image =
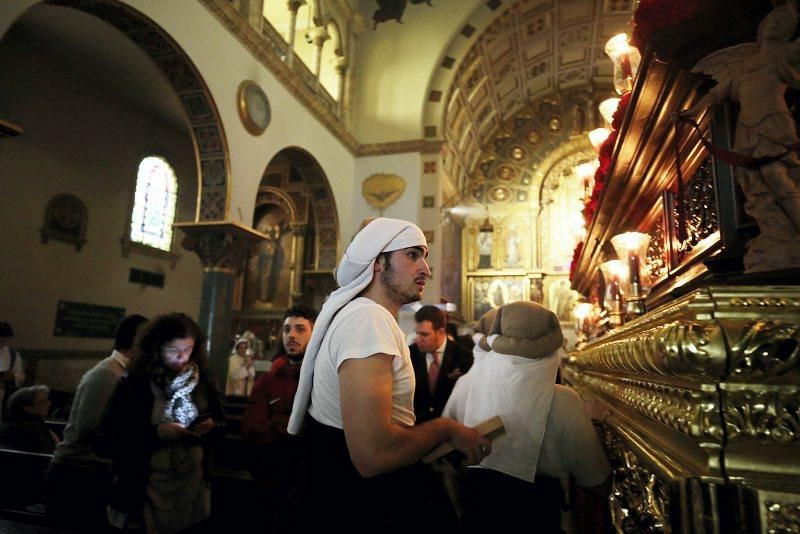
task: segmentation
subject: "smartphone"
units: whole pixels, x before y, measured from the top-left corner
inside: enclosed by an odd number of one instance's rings
[[[191,421],[187,428],[191,430],[193,428],[198,424],[212,417],[212,415],[210,412],[206,412],[200,414]]]

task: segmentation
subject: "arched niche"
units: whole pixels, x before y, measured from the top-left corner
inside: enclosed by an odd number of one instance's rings
[[[167,32],[153,21],[130,6],[114,0],[49,0],[31,7],[38,10],[43,6],[73,9],[94,16],[122,32],[153,60],[156,67],[162,72],[177,96],[185,114],[197,159],[199,198],[195,211],[195,219],[199,221],[224,220],[226,215],[229,179],[228,149],[222,122],[210,91],[189,56]],[[126,65],[118,64],[119,69],[125,69]]]
[[[274,156],[264,171],[256,196],[252,226],[269,237],[254,251],[249,259],[243,286],[241,308],[255,318],[277,315],[291,305],[301,303],[320,308],[324,297],[335,288],[332,272],[336,264],[338,240],[338,217],[334,198],[327,178],[315,158],[300,148],[289,146]]]

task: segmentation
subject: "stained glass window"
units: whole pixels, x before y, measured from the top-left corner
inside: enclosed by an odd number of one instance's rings
[[[131,241],[166,251],[170,251],[172,240],[172,226],[175,216],[177,192],[177,180],[174,170],[164,158],[157,156],[148,156],[141,161],[138,170],[134,204],[131,219],[131,228],[130,237]]]

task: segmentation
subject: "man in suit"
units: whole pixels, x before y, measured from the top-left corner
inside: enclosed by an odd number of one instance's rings
[[[416,342],[410,346],[410,354],[416,378],[416,385],[414,397],[414,409],[417,423],[440,417],[444,407],[458,378],[467,372],[473,363],[473,355],[454,341],[448,339],[445,332],[446,318],[445,313],[435,306],[427,305],[419,309],[415,315]]]

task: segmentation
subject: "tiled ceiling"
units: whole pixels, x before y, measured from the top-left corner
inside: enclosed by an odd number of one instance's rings
[[[453,69],[451,75],[435,77],[429,96],[429,107],[439,101],[443,137],[447,144],[445,169],[455,188],[468,195],[469,182],[491,180],[493,171],[507,164],[519,167],[521,162],[498,152],[507,139],[524,137],[515,134],[515,125],[531,124],[531,120],[546,123],[542,135],[554,135],[565,142],[574,136],[597,126],[596,103],[611,95],[613,65],[604,52],[605,43],[614,35],[629,30],[628,23],[635,8],[635,0],[520,0],[512,3],[494,3],[496,16],[479,32],[467,22],[460,38],[475,40],[460,57],[454,58],[447,54],[439,69]],[[543,160],[547,155],[536,151],[551,151],[559,142],[545,142],[527,147],[531,153],[530,161]],[[434,125],[426,125],[425,134],[432,137],[437,133]],[[545,107],[550,114],[545,121],[539,116]],[[536,169],[518,168],[520,176]],[[450,85],[436,87],[436,81]]]

